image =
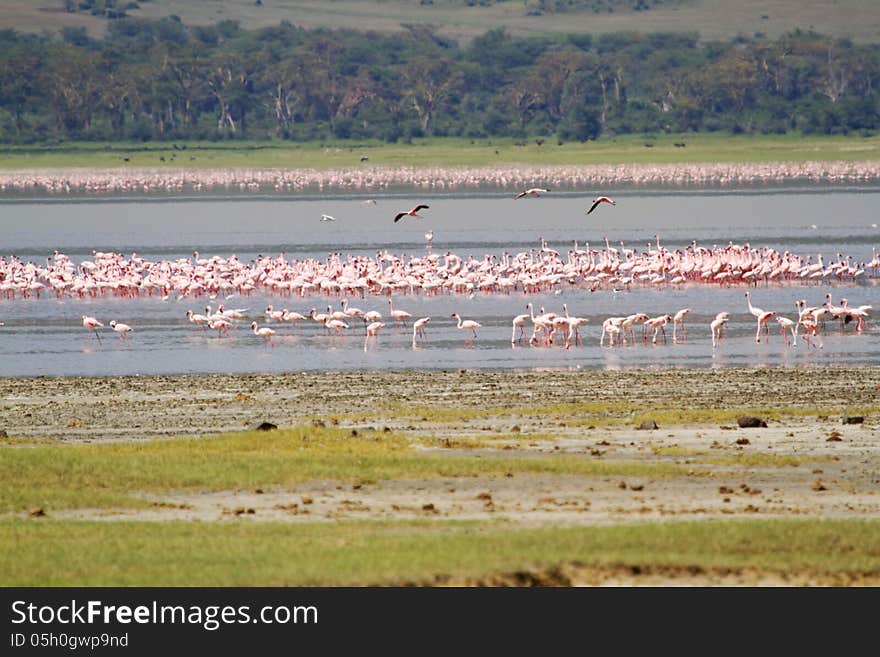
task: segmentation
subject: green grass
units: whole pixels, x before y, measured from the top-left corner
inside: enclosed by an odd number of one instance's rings
[[[729,136],[714,133],[698,135],[625,136],[593,142],[557,144],[554,138],[540,146],[530,139],[522,146],[507,138],[473,140],[453,138],[418,139],[409,144],[390,144],[379,141],[308,143],[254,142],[176,142],[183,150],[174,150],[172,143],[71,143],[54,147],[5,147],[0,150],[0,169],[93,168],[329,168],[387,166],[470,166],[632,164],[659,164],[693,162],[751,163],[773,161],[803,162],[812,160],[857,162],[880,159],[880,137]],[[688,145],[677,149],[673,143],[683,141]],[[369,162],[361,163],[361,156],[369,156]]]
[[[453,581],[524,570],[543,569],[574,562],[588,566],[678,567],[692,569],[751,569],[782,574],[880,574],[880,521],[782,520],[645,523],[633,525],[519,530],[505,523],[419,522],[262,523],[238,520],[226,523],[57,521],[42,519],[9,519],[0,521],[0,550],[15,557],[0,561],[0,580],[7,586],[231,586],[357,585],[415,582],[432,583],[450,576]]]
[[[476,420],[503,418],[507,421],[528,424],[531,418],[568,427],[638,425],[649,418],[655,420],[661,428],[672,425],[736,425],[736,418],[743,416],[758,416],[770,421],[780,421],[786,418],[807,418],[838,415],[875,415],[880,413],[880,406],[838,407],[775,407],[769,406],[720,409],[713,405],[717,403],[713,398],[711,407],[686,409],[653,401],[650,408],[629,402],[598,402],[568,403],[513,407],[465,408],[415,407],[396,404],[383,407],[382,414],[371,418],[362,414],[351,415],[364,422],[371,421],[378,422],[390,415],[398,419],[454,425]],[[536,437],[530,434],[511,434],[507,438]]]
[[[576,12],[548,10],[537,16],[527,11],[526,3],[517,0],[465,7],[464,3],[439,1],[424,4],[418,0],[333,0],[275,0],[256,6],[254,2],[232,2],[228,0],[151,0],[130,11],[130,16],[153,19],[173,14],[179,16],[185,24],[208,24],[223,20],[236,20],[246,29],[277,25],[282,19],[307,28],[320,27],[399,32],[403,23],[435,25],[439,34],[465,41],[499,26],[516,35],[535,35],[590,32],[595,35],[620,31],[667,32],[686,30],[696,31],[706,40],[725,40],[759,31],[773,38],[797,28],[860,41],[877,42],[877,6],[870,0],[835,0],[833,11],[828,11],[828,0],[686,0],[656,5],[648,11],[634,11],[619,7],[613,12],[594,12],[590,6]],[[87,11],[73,14],[40,10],[45,7],[61,4],[18,0],[0,0],[0,24],[27,31],[57,30],[65,26],[84,26],[94,35],[104,34],[109,21],[91,16]]]
[[[233,433],[219,437],[127,443],[17,447],[0,447],[0,512],[20,511],[40,506],[46,510],[66,508],[105,508],[146,505],[136,494],[178,491],[209,491],[250,489],[262,486],[284,486],[310,480],[337,480],[341,482],[368,483],[391,478],[418,478],[468,476],[502,476],[511,473],[578,474],[600,476],[684,477],[689,471],[673,464],[605,462],[574,455],[528,458],[483,455],[476,457],[429,454],[412,449],[403,438],[386,433],[364,432],[353,438],[348,430],[309,427],[277,431]]]

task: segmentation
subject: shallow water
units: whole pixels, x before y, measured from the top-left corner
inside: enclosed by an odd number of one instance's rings
[[[310,308],[339,307],[339,297],[281,297],[262,294],[231,298],[55,299],[0,299],[0,376],[274,372],[355,369],[573,367],[597,368],[851,365],[880,363],[879,331],[872,322],[862,335],[829,321],[821,338],[822,348],[786,347],[773,321],[769,339],[755,344],[755,322],[743,299],[746,288],[693,285],[677,288],[635,287],[617,292],[569,287],[544,295],[395,296],[395,305],[416,317],[431,316],[426,339],[413,348],[411,332],[391,326],[386,297],[350,299],[351,305],[384,313],[387,325],[376,339],[366,342],[358,319],[343,336],[329,335],[318,324],[272,325],[278,332],[271,345],[249,332],[251,318],[264,324],[263,310],[270,304],[307,314]],[[586,217],[590,197],[567,192],[513,201],[512,195],[380,196],[374,205],[352,197],[235,196],[226,198],[42,199],[0,201],[3,231],[0,237],[0,254],[43,263],[56,248],[78,263],[91,258],[93,249],[139,255],[150,260],[236,255],[245,262],[261,254],[284,254],[286,258],[324,258],[330,253],[374,255],[385,250],[405,258],[426,254],[425,232],[433,229],[433,251],[480,258],[485,254],[515,253],[539,247],[541,238],[564,255],[574,240],[604,249],[606,236],[613,246],[641,247],[659,238],[666,248],[746,242],[832,261],[841,253],[867,263],[880,240],[877,212],[878,190],[817,188],[765,191],[617,192],[617,206],[603,205]],[[752,303],[794,319],[797,298],[819,306],[827,293],[849,299],[850,306],[878,305],[877,279],[871,272],[856,283],[783,284],[752,288]],[[511,346],[511,317],[526,312],[526,302],[560,313],[565,302],[571,314],[590,318],[581,330],[583,345],[541,347]],[[673,313],[688,306],[686,342],[672,343],[672,326],[667,327],[667,340],[611,348],[598,346],[602,319],[612,315]],[[195,327],[186,320],[187,308],[197,312],[224,302],[227,308],[247,308],[249,317],[225,338]],[[100,341],[80,325],[82,314],[128,323],[135,329],[127,344],[105,327]],[[726,336],[713,351],[707,323],[721,310],[732,313]],[[432,206],[420,218],[391,222],[395,213],[422,201]],[[482,323],[476,339],[455,327],[452,312]],[[320,222],[322,212],[337,217],[336,222]]]

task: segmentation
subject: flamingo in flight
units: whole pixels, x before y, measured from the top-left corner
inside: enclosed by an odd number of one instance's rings
[[[546,188],[536,188],[538,187],[525,190],[517,194],[514,198],[514,200],[522,198],[528,196],[538,197],[543,193],[549,193],[550,190]]]
[[[395,223],[405,216],[410,216],[419,218],[422,216],[418,214],[418,210],[425,209],[429,209],[429,206],[425,204],[419,204],[415,206],[415,207],[408,211],[404,211],[398,212],[394,218]]]
[[[336,221],[336,218],[331,215],[327,214],[322,214],[321,217],[320,221],[323,222],[331,222]]]
[[[612,205],[616,205],[616,202],[610,198],[606,196],[599,196],[593,200],[592,204],[590,208],[585,214],[590,214],[597,208],[599,204],[604,203],[608,203]]]

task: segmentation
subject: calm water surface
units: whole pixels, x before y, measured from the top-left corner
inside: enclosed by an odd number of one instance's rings
[[[264,323],[263,312],[268,304],[308,314],[309,308],[339,307],[340,297],[283,297],[258,294],[228,298],[54,299],[0,300],[0,376],[274,372],[360,369],[561,367],[572,368],[787,366],[880,364],[878,329],[872,322],[861,336],[830,322],[822,337],[823,349],[786,348],[774,321],[769,342],[754,343],[755,322],[744,300],[745,287],[689,286],[678,288],[635,288],[620,291],[567,288],[545,295],[395,296],[395,305],[416,317],[431,316],[427,340],[413,348],[410,332],[393,328],[385,296],[349,299],[352,306],[384,313],[387,325],[376,341],[365,342],[362,323],[355,319],[345,336],[332,336],[313,323],[272,325],[278,332],[271,347],[250,332],[250,318]],[[455,252],[460,257],[511,254],[539,247],[541,238],[564,255],[575,241],[604,249],[606,236],[613,245],[641,248],[659,238],[666,248],[750,243],[831,261],[840,253],[866,263],[880,240],[880,189],[795,189],[772,191],[617,192],[617,206],[602,205],[588,217],[589,196],[561,193],[513,201],[512,195],[438,196],[376,196],[376,204],[349,197],[263,197],[0,200],[0,255],[43,263],[56,248],[78,263],[91,258],[93,250],[135,253],[150,260],[237,255],[240,260],[283,253],[287,259],[326,258],[329,253],[374,255],[381,250],[406,258],[426,254],[425,232],[433,230],[433,253]],[[797,298],[819,306],[828,292],[856,306],[869,303],[880,310],[876,277],[871,273],[856,283],[785,284],[752,288],[753,304],[794,319]],[[590,318],[581,332],[585,343],[573,348],[511,346],[511,317],[525,312],[527,302],[560,313],[565,302],[571,314]],[[670,325],[667,343],[600,348],[601,320],[612,315],[673,313],[688,306],[687,342],[672,344]],[[248,318],[226,337],[196,328],[185,319],[188,308],[200,314],[208,304],[247,309]],[[80,325],[83,314],[130,324],[135,330],[127,345],[106,328],[100,343]],[[708,322],[722,309],[731,313],[728,333],[718,349],[712,350]],[[472,343],[450,316],[454,311],[483,325]],[[421,218],[391,222],[395,213],[424,201],[430,205]],[[336,222],[320,222],[322,212],[337,217]]]

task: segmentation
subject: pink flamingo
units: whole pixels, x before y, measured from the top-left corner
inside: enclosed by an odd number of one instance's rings
[[[521,340],[525,338],[525,331],[524,327],[526,323],[530,318],[530,314],[520,314],[513,318],[512,323],[512,327],[511,344],[516,343],[517,328],[519,328],[519,334]]]
[[[389,305],[390,309],[389,313],[394,320],[399,324],[401,324],[405,327],[407,326],[406,321],[407,319],[412,317],[411,313],[403,310],[395,310],[393,306],[393,299],[389,296]]]
[[[130,340],[128,335],[132,330],[131,326],[123,323],[119,323],[112,319],[109,323],[110,327],[116,332],[118,333],[120,340],[124,339],[126,341]]]
[[[790,319],[781,316],[777,316],[776,319],[780,327],[780,332],[786,343],[786,346],[796,345],[797,334],[795,329],[796,323]],[[790,331],[793,341],[789,340],[786,330]]]
[[[525,190],[517,194],[514,198],[514,200],[522,198],[526,196],[537,197],[544,193],[549,193],[550,190],[545,188],[536,188],[538,187]]]
[[[276,332],[272,329],[267,327],[263,327],[259,328],[257,322],[253,321],[251,325],[252,330],[255,335],[264,339],[264,344],[273,344],[272,340]]]
[[[594,199],[590,208],[585,214],[591,214],[601,203],[608,203],[612,205],[616,205],[616,202],[610,198],[606,196],[599,196]]]
[[[457,329],[467,330],[471,330],[473,333],[473,338],[477,338],[476,329],[481,327],[482,325],[477,322],[473,320],[463,320],[458,313],[454,313],[450,316],[458,319]]]
[[[404,211],[398,212],[394,218],[395,223],[405,216],[410,216],[419,218],[422,216],[418,214],[418,210],[425,209],[429,209],[429,206],[425,204],[419,204],[415,206],[415,207],[408,211]]]
[[[100,343],[101,339],[96,329],[105,326],[94,317],[90,316],[82,315],[82,323],[83,327],[87,328],[92,330],[95,336]]]
[[[189,321],[194,324],[201,327],[203,330],[206,329],[209,319],[206,315],[196,314],[191,310],[188,310],[186,315]]]
[[[654,329],[652,344],[656,344],[658,332],[662,332],[664,340],[664,345],[666,342],[665,325],[670,321],[672,321],[672,317],[667,314],[661,316],[650,318],[645,321],[645,326]]]
[[[676,330],[678,325],[681,325],[683,333],[682,342],[686,342],[686,335],[685,316],[690,312],[690,308],[684,308],[675,313],[673,317],[673,343],[677,342]]]
[[[424,338],[426,337],[425,327],[431,319],[430,317],[423,317],[416,320],[413,324],[413,340],[415,341],[416,336]]]
[[[712,336],[712,347],[715,348],[722,335],[724,325],[729,321],[729,314],[723,311],[718,313],[710,324],[710,328]]]

